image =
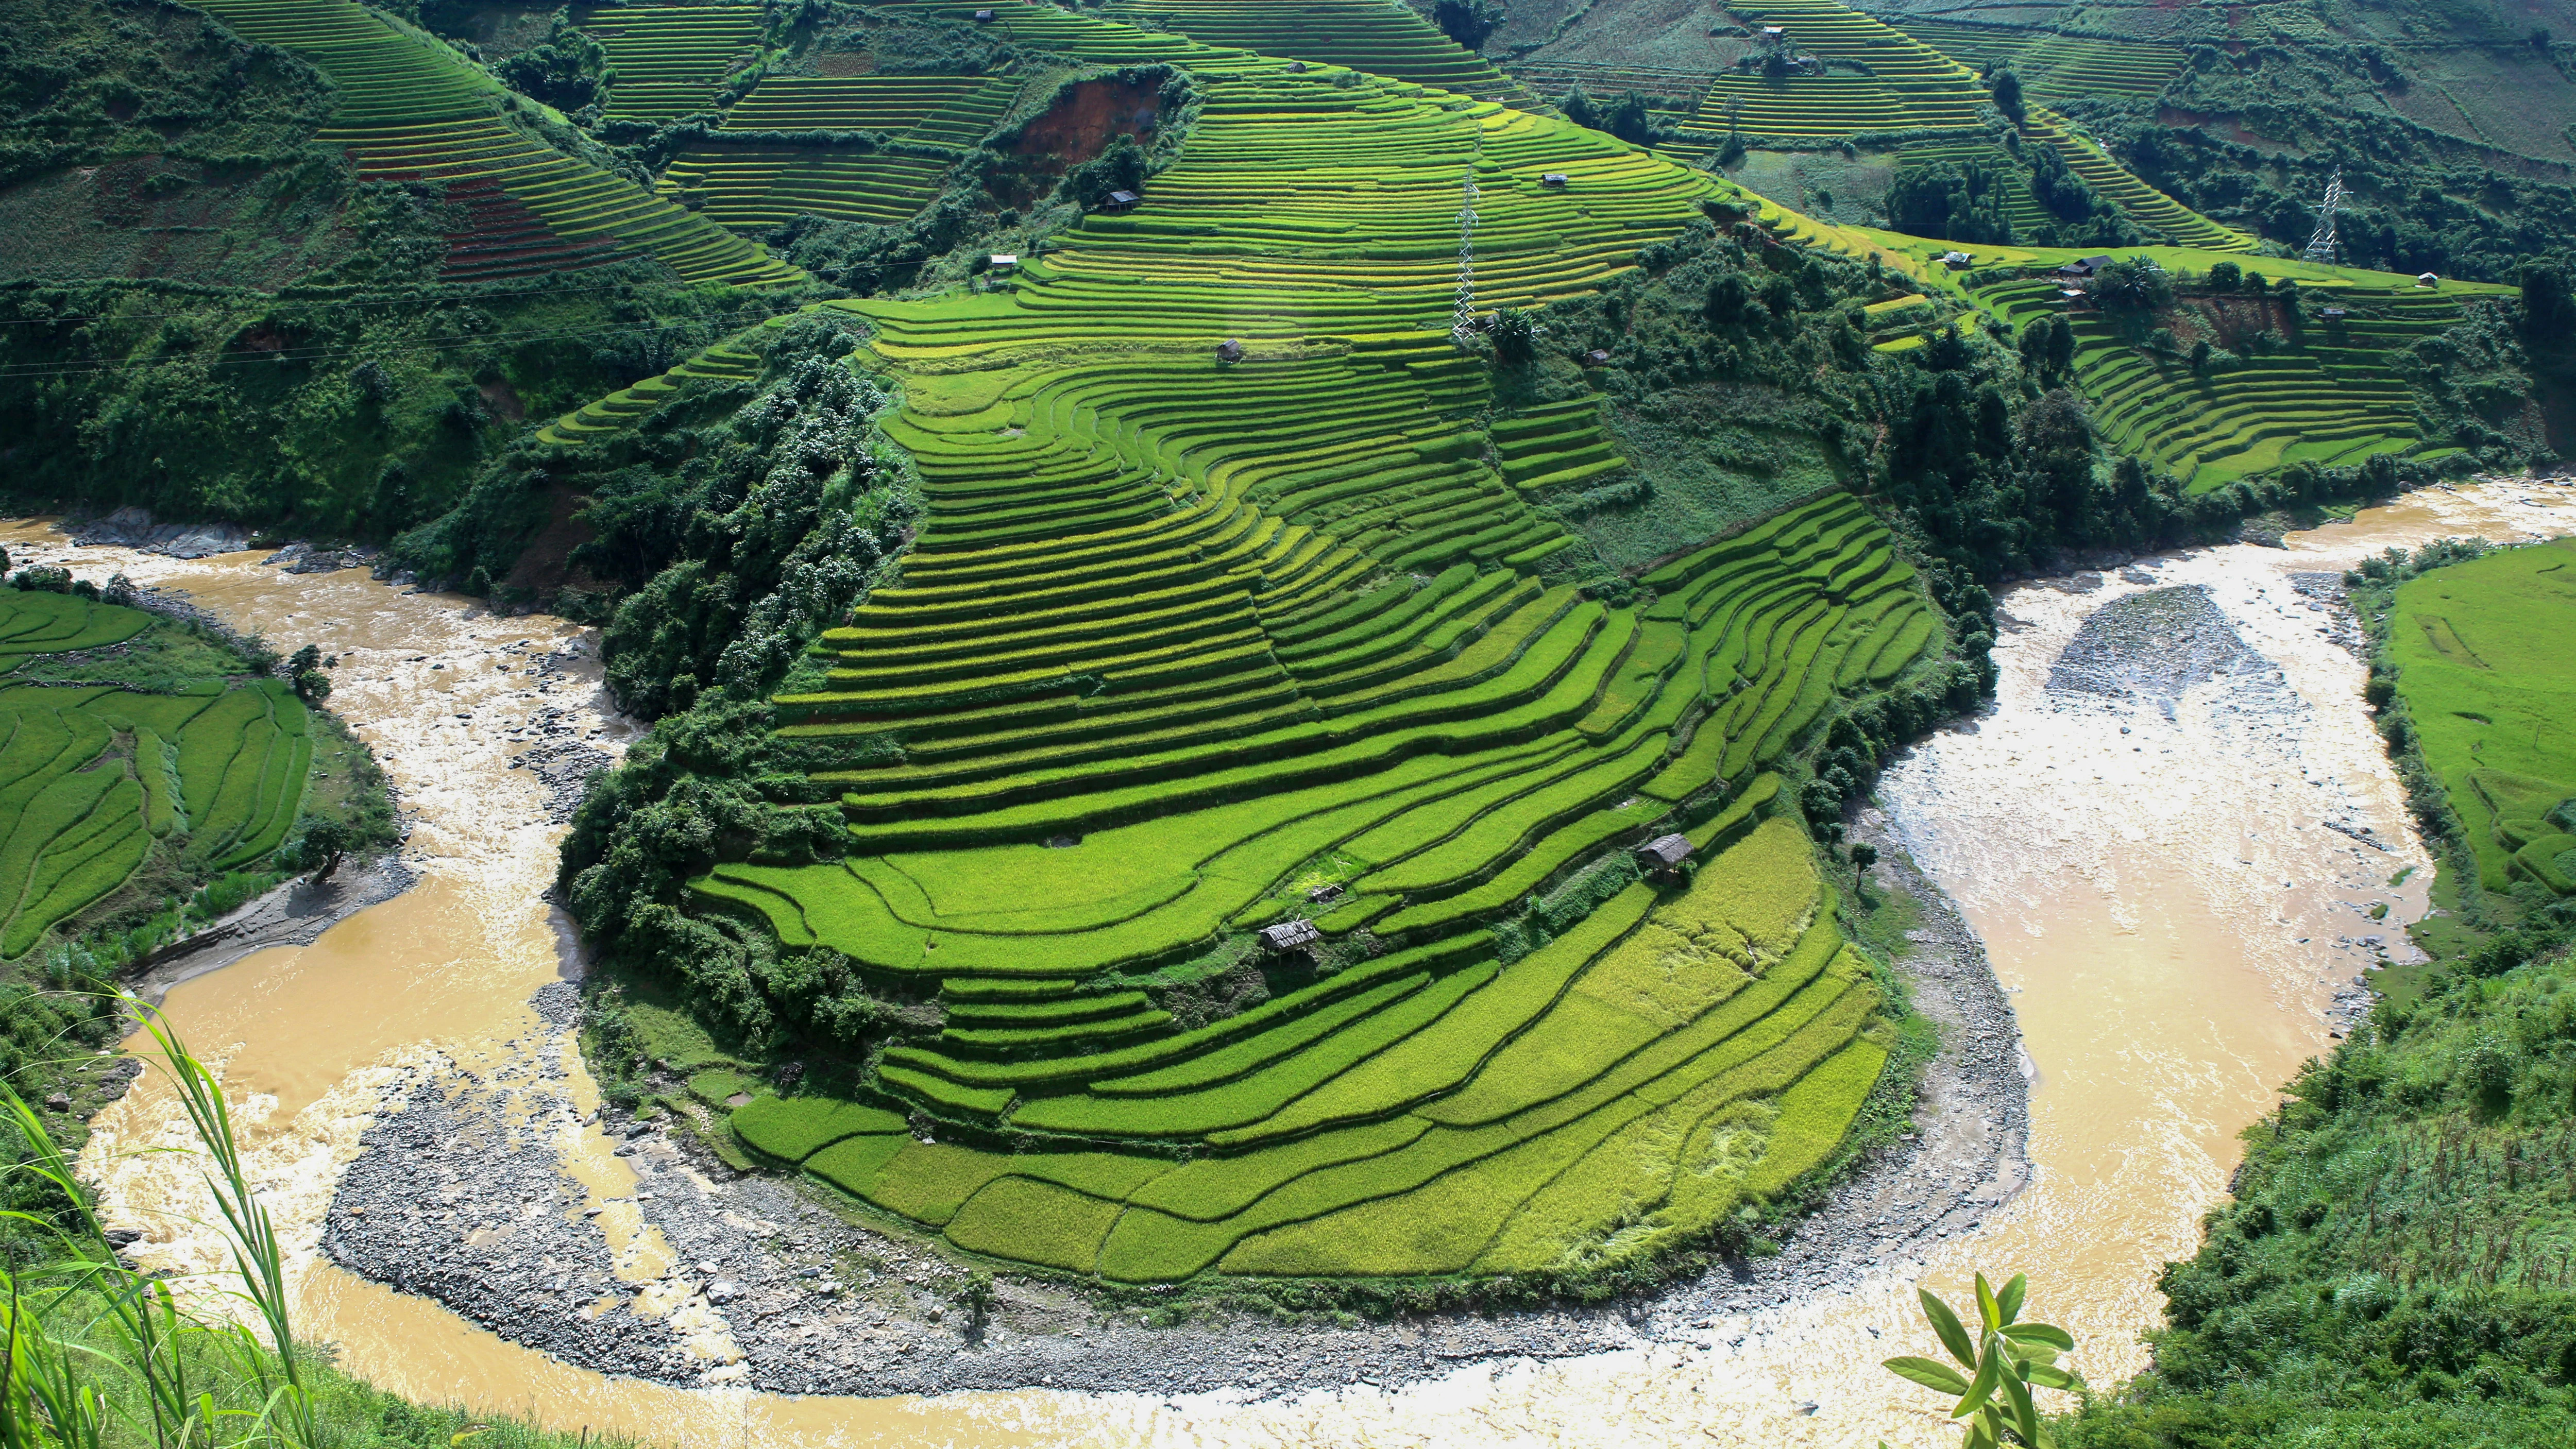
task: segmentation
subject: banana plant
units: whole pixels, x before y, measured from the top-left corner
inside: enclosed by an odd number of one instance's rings
[[[1886,1360],[1884,1366],[1901,1377],[1957,1399],[1950,1418],[1967,1421],[1962,1449],[1999,1449],[2008,1443],[2032,1449],[2054,1449],[2055,1441],[2043,1423],[2032,1396],[2033,1388],[2074,1389],[2083,1387],[2078,1375],[2057,1365],[2058,1356],[2073,1349],[2071,1334],[2049,1324],[2017,1322],[2027,1291],[2027,1276],[2017,1274],[1998,1293],[1981,1273],[1974,1280],[1979,1331],[1973,1336],[1950,1306],[1928,1290],[1918,1290],[1926,1318],[1958,1367],[1927,1357],[1903,1356]]]

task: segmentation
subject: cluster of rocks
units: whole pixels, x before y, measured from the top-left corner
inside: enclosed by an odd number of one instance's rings
[[[149,510],[131,505],[99,518],[73,523],[68,529],[72,542],[79,545],[101,544],[122,546],[161,555],[190,560],[246,550],[252,545],[248,530],[233,524],[157,524]]]
[[[1733,1264],[1649,1298],[1590,1308],[1437,1316],[1386,1324],[1295,1322],[1203,1311],[1158,1327],[1149,1308],[1113,1308],[1066,1285],[1004,1276],[988,1305],[973,1304],[966,1270],[915,1240],[845,1219],[798,1180],[730,1171],[687,1134],[618,1116],[578,1123],[560,1066],[559,1037],[577,1026],[573,988],[553,983],[532,1002],[549,1030],[509,1044],[508,1061],[484,1076],[441,1062],[393,1088],[330,1207],[323,1246],[337,1262],[374,1279],[435,1298],[504,1337],[591,1369],[678,1383],[732,1383],[777,1393],[867,1395],[1040,1387],[1169,1395],[1235,1390],[1267,1395],[1336,1384],[1394,1385],[1444,1374],[1462,1361],[1598,1353],[1707,1327],[1713,1318],[1780,1305],[1972,1229],[2025,1183],[2028,1087],[2013,1014],[1972,934],[1868,815],[1857,837],[1886,842],[1881,872],[1926,903],[1904,970],[1950,1042],[1925,1080],[1915,1136],[1864,1165],[1771,1256]],[[595,1126],[611,1133],[637,1184],[631,1198],[598,1204],[563,1169],[563,1133]],[[616,1262],[602,1216],[629,1208],[667,1250],[658,1267]]]
[[[261,561],[264,566],[282,566],[291,574],[315,574],[335,572],[352,568],[371,567],[378,561],[381,551],[372,547],[356,546],[339,549],[317,549],[305,541],[287,544]]]
[[[2245,644],[2225,612],[2204,585],[2150,589],[2113,600],[2088,616],[2052,666],[2047,687],[2054,693],[2092,695],[2156,705],[2169,721],[2181,696],[2192,687],[2223,675],[2269,674],[2271,663]]]
[[[578,718],[563,710],[550,707],[540,711],[526,728],[533,741],[513,757],[510,769],[527,769],[536,774],[546,790],[548,818],[554,824],[570,823],[595,776],[616,764],[613,755],[585,741],[574,724]]]
[[[2328,572],[2298,572],[2290,575],[2291,586],[2304,602],[2305,609],[2320,616],[2318,633],[2358,658],[2368,659],[2369,643],[2357,616],[2351,607],[2347,588],[2340,574]]]

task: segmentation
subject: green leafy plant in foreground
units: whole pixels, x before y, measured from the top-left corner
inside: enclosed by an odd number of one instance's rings
[[[1938,1392],[1958,1396],[1950,1417],[1968,1421],[1962,1449],[1995,1449],[2006,1443],[2048,1449],[2056,1442],[2042,1422],[2031,1391],[2035,1388],[2071,1389],[2082,1387],[2079,1376],[2056,1365],[2057,1356],[2074,1348],[2071,1334],[2049,1324],[2017,1322],[2027,1291],[2027,1276],[2017,1274],[1998,1293],[1981,1273],[1975,1279],[1978,1332],[1972,1336],[1958,1315],[1930,1290],[1918,1290],[1926,1317],[1958,1367],[1918,1355],[1887,1359],[1884,1366],[1900,1376]]]

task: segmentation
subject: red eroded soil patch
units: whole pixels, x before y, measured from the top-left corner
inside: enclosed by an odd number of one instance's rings
[[[525,420],[526,410],[523,400],[507,382],[498,380],[478,385],[478,391],[494,416],[514,425]]]
[[[999,205],[1023,207],[1045,196],[1069,169],[1099,157],[1119,136],[1131,136],[1147,144],[1160,124],[1159,96],[1154,88],[1106,81],[1079,82],[1062,102],[1023,126],[1019,140],[1007,151],[1013,162],[993,176],[988,188]]]
[[[1148,137],[1159,124],[1158,93],[1146,87],[1094,80],[1076,85],[1067,99],[1026,125],[1013,153],[1033,157],[1051,157],[1069,167],[1097,158],[1118,135]]]
[[[603,586],[585,571],[572,566],[569,556],[574,549],[595,536],[595,530],[580,516],[591,500],[567,484],[555,483],[547,488],[548,520],[528,542],[501,587],[545,599],[567,586],[592,591]]]

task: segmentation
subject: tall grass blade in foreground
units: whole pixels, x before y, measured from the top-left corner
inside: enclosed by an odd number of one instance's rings
[[[205,1177],[226,1225],[241,1295],[267,1330],[267,1342],[237,1321],[208,1322],[184,1308],[167,1283],[121,1263],[70,1162],[35,1110],[6,1085],[0,1085],[0,1116],[20,1140],[19,1172],[32,1174],[60,1201],[51,1211],[11,1210],[0,1218],[29,1225],[60,1247],[60,1258],[21,1269],[0,1268],[0,1449],[82,1449],[138,1441],[164,1449],[242,1449],[256,1445],[312,1446],[316,1443],[311,1397],[289,1315],[281,1250],[272,1222],[247,1181],[226,1103],[214,1078],[150,1007],[143,1007],[143,1025],[159,1046],[211,1166]],[[233,1370],[232,1383],[254,1391],[217,1396],[221,1367]]]

